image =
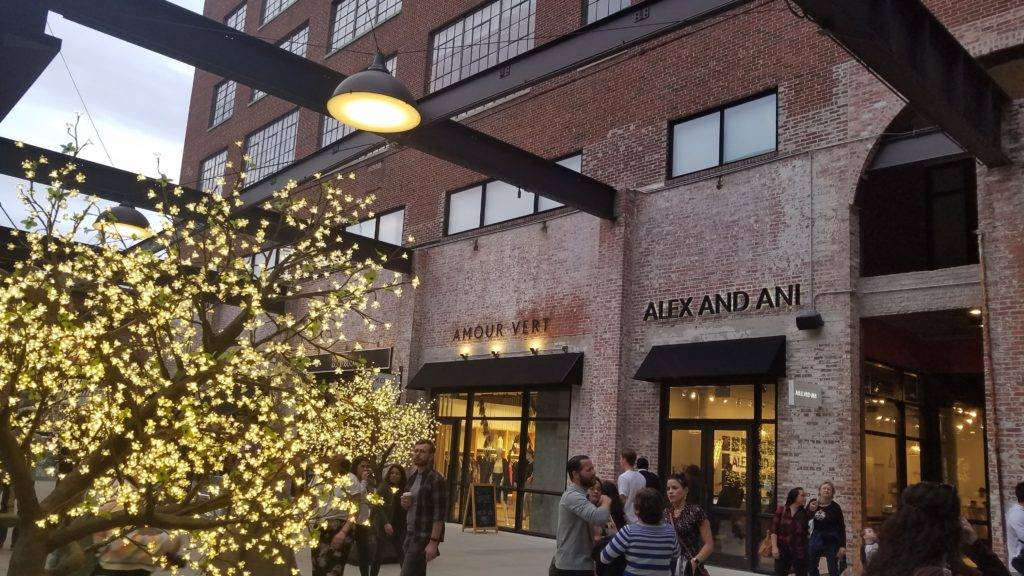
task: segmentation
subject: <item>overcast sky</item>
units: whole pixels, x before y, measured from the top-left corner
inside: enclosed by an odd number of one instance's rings
[[[65,125],[74,120],[76,113],[84,113],[79,126],[80,137],[94,141],[81,154],[85,158],[134,172],[157,175],[155,154],[160,154],[160,170],[176,181],[179,175],[186,120],[193,77],[192,67],[84,27],[51,13],[48,33],[63,40],[61,52],[65,58],[113,161],[108,160],[88,119],[61,58],[57,56],[8,116],[0,124],[0,135],[58,151],[61,144],[68,142]],[[7,211],[20,212],[13,179],[0,176],[0,202]],[[171,0],[195,12],[202,12],[203,0]],[[0,224],[11,226],[5,217],[0,216]]]

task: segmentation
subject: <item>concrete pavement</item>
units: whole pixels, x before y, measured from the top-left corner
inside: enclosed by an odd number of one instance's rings
[[[554,540],[504,532],[483,534],[463,533],[458,524],[448,524],[446,542],[442,544],[440,557],[429,565],[428,573],[437,576],[501,576],[546,575],[554,548]],[[304,576],[311,576],[309,550],[303,550],[298,555],[299,566]],[[16,576],[7,572],[10,550],[6,548],[0,551],[0,576]],[[712,567],[710,571],[715,576],[750,576],[750,573]],[[399,572],[397,564],[382,566],[381,576],[398,576]],[[351,565],[345,572],[358,576],[358,569]]]

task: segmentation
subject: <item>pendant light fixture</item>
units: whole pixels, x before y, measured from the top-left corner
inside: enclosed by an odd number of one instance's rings
[[[93,228],[104,234],[121,239],[133,239],[137,240],[149,237],[151,233],[149,221],[143,214],[133,207],[123,204],[103,210],[93,224]]]
[[[407,131],[419,125],[421,118],[416,106],[415,100],[409,90],[387,70],[384,56],[378,53],[370,67],[347,78],[340,83],[327,103],[327,108],[332,117],[345,124],[364,131],[379,133],[394,133]]]

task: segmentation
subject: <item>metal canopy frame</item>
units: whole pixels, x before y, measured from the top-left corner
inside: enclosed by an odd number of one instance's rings
[[[971,154],[990,167],[1008,164],[1010,160],[1001,148],[1002,113],[1010,99],[984,68],[919,0],[794,0],[808,16],[865,65],[906,99],[916,111],[940,127]]]
[[[115,202],[154,211],[158,202],[165,201],[163,197],[149,198],[148,193],[154,186],[154,181],[150,179],[139,180],[136,174],[98,163],[27,144],[17,146],[13,140],[0,137],[0,173],[24,179],[24,171],[20,163],[25,159],[46,156],[52,165],[77,164],[87,176],[86,182],[77,185],[82,192]],[[358,247],[353,253],[354,261],[386,256],[385,268],[395,272],[412,274],[412,251],[401,246],[353,234],[342,229],[336,229],[333,234],[345,245],[354,245]],[[254,224],[262,219],[274,223],[281,221],[281,214],[254,206],[247,214],[249,221]],[[282,222],[275,235],[268,240],[272,243],[287,243],[297,237],[298,231]],[[182,191],[181,196],[172,200],[182,205],[201,199],[206,193],[185,187],[178,186]]]
[[[25,94],[39,76],[59,52],[61,45],[60,39],[49,36],[44,33],[47,12],[45,8],[31,2],[17,2],[10,6],[0,1],[4,14],[0,21],[0,52],[3,56],[0,60],[0,104],[0,121],[2,121],[13,107]],[[28,28],[22,23],[29,23]]]
[[[346,76],[336,71],[164,0],[44,0],[43,4],[70,20],[183,62],[258,89],[321,114],[327,115],[326,103],[335,88]],[[473,148],[453,154],[445,148],[442,158],[469,169],[490,175],[605,219],[614,219],[614,188],[592,178],[580,175],[555,163],[459,124],[441,120],[422,124],[409,133],[393,138],[431,155],[435,146],[454,137],[460,141],[473,143]],[[494,155],[512,164],[497,174],[493,173],[494,164],[481,161]],[[291,178],[279,173],[268,178],[270,186],[277,186]],[[312,172],[307,172],[296,181],[306,181]],[[271,194],[261,195],[260,202]]]

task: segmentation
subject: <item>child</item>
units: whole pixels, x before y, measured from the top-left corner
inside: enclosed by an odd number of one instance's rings
[[[616,557],[625,556],[626,562],[624,576],[671,576],[673,561],[679,557],[680,549],[675,531],[672,526],[662,522],[662,496],[655,489],[645,488],[637,493],[634,500],[634,507],[640,522],[624,526],[601,552],[600,560],[602,564],[611,564]]]
[[[866,566],[870,561],[872,557],[877,551],[879,547],[878,537],[874,529],[870,527],[865,527],[862,532],[862,536],[863,544],[861,548],[861,560],[863,565]]]

